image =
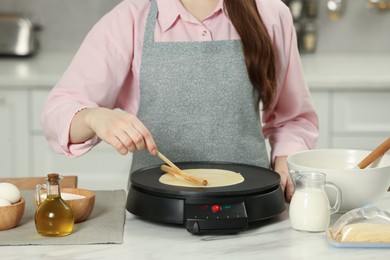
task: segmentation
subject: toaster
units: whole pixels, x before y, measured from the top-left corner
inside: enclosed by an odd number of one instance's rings
[[[5,56],[28,56],[32,55],[36,53],[38,49],[38,45],[37,32],[38,27],[33,24],[30,19],[20,14],[6,13],[0,13],[0,55]]]

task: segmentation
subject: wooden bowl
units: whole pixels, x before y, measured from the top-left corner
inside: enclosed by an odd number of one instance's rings
[[[25,198],[20,198],[22,199],[18,202],[14,204],[7,206],[1,206],[0,209],[0,230],[4,230],[11,229],[17,226],[19,223],[24,214],[25,208]]]
[[[74,218],[74,222],[77,223],[82,222],[88,219],[90,216],[94,208],[95,202],[95,195],[96,194],[91,191],[85,189],[73,188],[61,188],[61,196],[71,207],[73,212]],[[74,199],[69,197],[68,194],[72,194],[84,196],[84,198],[78,198]],[[37,206],[37,203],[34,204]]]
[[[95,195],[96,194],[91,191],[85,189],[71,188],[62,188],[61,190],[61,194],[63,194],[63,197],[66,202],[72,207],[74,218],[75,223],[77,223],[82,222],[88,219],[92,212],[94,208],[95,202]],[[65,195],[66,193],[70,194],[74,194],[78,195],[85,196],[85,198],[77,199],[70,199],[68,200]]]

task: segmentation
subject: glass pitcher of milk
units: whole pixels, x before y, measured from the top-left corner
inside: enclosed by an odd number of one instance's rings
[[[324,231],[328,228],[330,220],[330,215],[335,213],[339,210],[341,203],[341,191],[339,187],[332,183],[326,181],[326,176],[324,173],[309,171],[296,172],[291,170],[290,174],[295,186],[295,191],[290,202],[289,213],[291,227],[296,230],[312,232],[320,232]],[[335,204],[331,207],[328,197],[324,187],[328,187],[335,191],[336,195],[336,199]]]

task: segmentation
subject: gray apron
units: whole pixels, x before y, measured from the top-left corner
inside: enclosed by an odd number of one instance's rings
[[[140,72],[140,106],[137,116],[151,132],[159,151],[175,162],[188,161],[204,161],[242,163],[265,167],[269,167],[269,162],[262,133],[260,117],[258,109],[258,95],[251,84],[248,77],[240,41],[236,40],[199,42],[154,42],[154,31],[158,9],[156,1],[152,0],[147,20],[144,39]],[[134,152],[131,173],[143,167],[158,166],[163,163],[159,158],[149,154],[147,150]]]

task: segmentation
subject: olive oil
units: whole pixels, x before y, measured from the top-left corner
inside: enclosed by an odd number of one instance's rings
[[[36,193],[39,206],[38,207],[35,214],[35,221],[36,229],[38,233],[44,236],[65,236],[71,234],[74,224],[74,219],[72,209],[61,197],[60,190],[60,183],[61,177],[57,174],[48,174],[47,181],[46,185],[38,185]],[[47,198],[42,202],[40,202],[40,190],[45,187],[47,194]]]

